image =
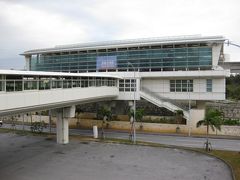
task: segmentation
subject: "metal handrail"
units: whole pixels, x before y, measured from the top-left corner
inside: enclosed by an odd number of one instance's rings
[[[150,95],[151,96],[162,101],[170,103],[180,108],[185,111],[188,111],[188,108],[182,104],[175,101],[175,100],[168,98],[165,97],[158,94],[152,92],[152,91],[145,87],[142,87],[141,90],[143,92]]]

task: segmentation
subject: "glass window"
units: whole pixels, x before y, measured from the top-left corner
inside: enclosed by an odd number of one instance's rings
[[[206,91],[208,92],[212,92],[212,79],[207,79],[206,82]]]
[[[193,80],[187,80],[188,86],[188,92],[193,92]]]
[[[50,80],[48,79],[43,79],[45,80],[40,80],[39,83],[39,90],[43,90],[50,89]]]
[[[15,82],[15,91],[22,91],[23,90],[22,81],[23,80],[18,80],[16,81]]]
[[[170,80],[170,92],[175,92],[176,91],[175,84],[176,84],[175,80]]]
[[[170,80],[170,92],[193,92],[193,80]]]
[[[63,86],[63,80],[58,80],[56,81],[57,85],[57,88],[62,88]]]
[[[134,79],[124,79],[126,80],[121,79],[120,81],[119,79],[119,91],[135,91],[136,89],[136,80]]]
[[[101,78],[97,78],[96,81],[96,85],[97,87],[101,86]]]
[[[0,80],[0,91],[3,91],[3,83],[1,79]]]
[[[170,47],[166,48],[162,48],[161,46],[157,46],[153,47],[148,47],[148,49],[141,48],[139,49],[131,49],[124,48],[124,52],[120,49],[115,52],[107,52],[109,51],[94,53],[85,51],[78,54],[44,55],[38,55],[38,57],[32,56],[30,66],[31,70],[54,71],[67,71],[65,72],[74,71],[84,72],[91,71],[96,71],[97,56],[116,56],[117,64],[116,68],[121,70],[125,70],[130,68],[127,63],[131,62],[134,67],[144,71],[148,70],[149,68],[158,70],[161,68],[182,68],[191,67],[196,68],[204,66],[204,67],[208,66],[210,67],[212,63],[212,49],[209,47],[203,47],[199,46],[193,47],[183,47],[177,46],[177,48]]]
[[[188,84],[187,80],[182,80],[182,92],[187,92],[188,90]]]
[[[24,90],[32,90],[37,89],[37,81],[35,80],[36,81],[32,80],[24,80]]]
[[[14,91],[15,83],[16,82],[12,81],[7,80],[6,83],[6,91],[9,92],[13,92]]]

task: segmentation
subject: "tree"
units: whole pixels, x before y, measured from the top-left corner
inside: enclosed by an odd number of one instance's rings
[[[137,109],[136,112],[135,116],[136,114],[136,121],[142,122],[143,117],[145,113],[144,110],[145,109]]]
[[[239,100],[240,100],[240,75],[238,74],[234,75],[230,75],[232,76],[226,78],[226,95],[228,99]]]
[[[175,110],[175,116],[177,124],[180,124],[182,121],[184,114],[182,110]]]
[[[207,127],[207,140],[205,144],[206,144],[206,151],[209,151],[210,150],[209,147],[210,144],[208,136],[209,136],[209,125],[214,132],[216,128],[217,130],[221,131],[221,126],[223,122],[222,118],[223,114],[222,112],[216,109],[207,109],[205,116],[206,117],[202,120],[198,121],[196,126],[199,127],[203,125],[206,125]]]
[[[99,111],[98,112],[98,116],[101,117],[102,121],[101,132],[102,138],[105,138],[104,131],[104,127],[107,123],[108,120],[109,122],[112,118],[112,114],[111,110],[110,110],[105,107],[101,107]]]
[[[179,132],[180,129],[179,124],[183,122],[182,121],[184,114],[182,110],[175,110],[175,115],[176,121],[178,125],[176,129],[176,132]]]
[[[144,109],[137,109],[135,113],[135,120],[141,122],[140,129],[141,129],[143,128],[142,121],[144,114],[145,114]],[[129,137],[131,141],[133,137],[133,130],[134,126],[133,128],[134,124],[133,122],[134,120],[134,110],[132,109],[130,109],[129,114],[128,113],[130,120],[131,128]]]

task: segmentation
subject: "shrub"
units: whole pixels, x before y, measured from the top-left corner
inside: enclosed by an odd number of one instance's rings
[[[232,126],[230,125],[235,126],[233,125],[237,126],[240,126],[240,119],[232,119],[228,118],[230,119],[224,119],[223,124],[224,125],[229,125]]]

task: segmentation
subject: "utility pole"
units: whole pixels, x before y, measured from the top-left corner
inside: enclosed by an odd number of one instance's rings
[[[136,70],[132,64],[133,63],[128,62],[129,65],[133,68],[134,72],[134,78],[135,82],[134,89],[134,97],[133,112],[134,110],[133,117],[133,122],[132,127],[133,125],[133,143],[136,144],[136,129],[135,125],[136,119],[136,95],[135,95],[137,88],[137,83],[135,73]],[[131,84],[131,81],[130,82]]]

